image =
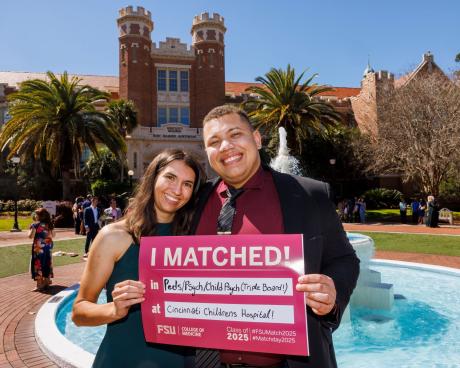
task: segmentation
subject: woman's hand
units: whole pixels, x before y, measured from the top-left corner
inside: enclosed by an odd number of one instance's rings
[[[129,310],[132,305],[140,303],[144,301],[145,286],[142,282],[138,281],[130,280],[125,280],[125,281],[115,284],[114,288],[112,292],[113,302],[113,309],[114,317],[116,320],[125,317],[128,313]]]

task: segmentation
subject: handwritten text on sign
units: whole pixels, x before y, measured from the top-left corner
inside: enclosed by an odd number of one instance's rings
[[[281,235],[190,236],[176,237],[142,237],[139,261],[139,277],[147,286],[146,299],[142,306],[142,317],[146,340],[150,342],[211,348],[215,349],[264,352],[293,355],[308,355],[308,345],[304,294],[294,291],[298,276],[304,273],[302,235]]]

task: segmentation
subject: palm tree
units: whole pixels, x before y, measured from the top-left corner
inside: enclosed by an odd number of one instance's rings
[[[62,174],[63,199],[70,199],[70,172],[74,171],[75,177],[79,177],[80,161],[84,148],[87,147],[97,156],[97,144],[102,143],[117,155],[124,152],[126,148],[123,138],[105,113],[96,110],[95,103],[107,101],[108,95],[88,85],[79,85],[80,79],[76,77],[69,78],[66,71],[59,79],[51,72],[47,72],[48,80],[32,80],[23,82],[19,90],[9,96],[9,110],[12,117],[5,125],[0,135],[0,149],[9,148],[9,157],[17,154],[23,158],[32,157],[38,159],[42,153],[51,166],[54,175]]]
[[[125,138],[129,134],[136,128],[138,124],[137,117],[137,112],[135,106],[133,102],[121,99],[119,100],[114,100],[109,103],[107,107],[106,112],[112,122],[117,128],[120,134]],[[124,177],[124,171],[126,164],[126,155],[120,155],[120,164],[121,170],[120,175],[120,179],[123,183]]]
[[[317,75],[315,74],[302,83],[305,71],[296,78],[294,69],[289,64],[286,70],[272,68],[264,77],[257,77],[256,81],[263,85],[250,87],[246,90],[257,95],[256,99],[251,99],[243,103],[243,107],[247,110],[256,127],[261,129],[265,134],[271,137],[278,137],[278,127],[285,127],[287,134],[287,143],[293,155],[300,155],[303,140],[315,133],[321,132],[328,125],[335,125],[340,117],[330,104],[322,101],[318,98],[321,93],[333,90],[331,87],[314,84],[310,84]]]

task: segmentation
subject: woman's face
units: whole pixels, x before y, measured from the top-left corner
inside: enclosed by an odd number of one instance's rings
[[[159,172],[154,187],[154,191],[155,211],[158,222],[163,223],[167,223],[172,221],[176,212],[186,204],[190,199],[193,193],[195,178],[195,174],[192,168],[186,165],[184,161],[180,160],[174,160]]]

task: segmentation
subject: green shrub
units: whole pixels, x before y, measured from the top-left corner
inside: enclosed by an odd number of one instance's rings
[[[30,199],[24,199],[18,201],[18,211],[29,212],[29,213],[42,206],[42,201],[38,201]],[[0,201],[0,212],[13,212],[14,210],[14,202],[13,200],[9,200],[7,201]]]
[[[114,182],[114,181],[98,179],[91,184],[91,192],[95,195],[99,197],[105,197],[107,198],[113,195],[119,195],[126,192],[130,192],[129,183]]]
[[[390,208],[398,208],[399,203],[402,196],[402,193],[397,190],[393,189],[379,188],[375,188],[377,189],[372,189],[365,192],[364,195],[367,207],[367,208],[371,209]]]
[[[453,177],[441,183],[439,196],[439,200],[444,206],[448,205],[449,209],[460,209],[460,177]]]

